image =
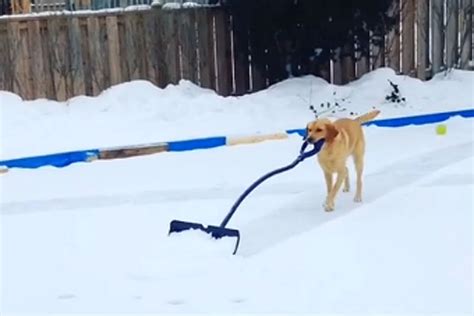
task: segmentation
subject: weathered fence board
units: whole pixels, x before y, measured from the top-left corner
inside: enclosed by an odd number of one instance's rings
[[[197,15],[197,38],[199,50],[199,60],[200,82],[201,86],[205,88],[216,89],[216,83],[214,51],[214,23],[213,14],[208,10],[207,10]]]
[[[263,89],[286,76],[289,69],[293,75],[315,74],[335,84],[343,84],[351,81],[374,69],[387,65],[397,72],[425,79],[449,67],[472,68],[472,0],[394,0],[389,13],[394,16],[401,15],[401,22],[383,38],[380,34],[369,34],[361,40],[370,41],[369,51],[359,52],[352,42],[332,52],[336,60],[325,61],[315,56],[297,61],[274,56],[275,51],[267,50],[267,42],[272,42],[270,38],[252,48],[249,38],[232,24],[232,18],[220,7],[189,8],[176,10],[166,10],[159,6],[145,10],[88,12],[38,16],[33,15],[1,17],[0,26],[0,89],[15,92],[25,99],[44,98],[64,100],[77,95],[96,95],[112,85],[135,79],[145,79],[162,88],[171,83],[176,84],[181,79],[187,79],[203,87],[212,89],[223,95],[239,95]],[[259,53],[268,56],[268,62],[257,66],[253,55]],[[286,68],[290,60],[293,69]]]
[[[353,43],[350,42],[343,47],[342,52],[342,83],[344,84],[349,82],[355,79],[355,69],[354,48]]]
[[[423,80],[426,79],[426,73],[429,51],[429,22],[428,18],[429,12],[429,0],[418,0],[416,4],[416,13],[417,35],[417,77]]]
[[[249,37],[248,39],[249,29],[242,30],[238,30],[236,25],[232,22],[233,56],[234,61],[235,83],[235,95],[241,95],[247,93],[250,89],[250,81],[249,68],[250,70],[249,57],[250,53],[249,46]],[[237,36],[237,32],[239,32],[240,36]],[[245,33],[248,36],[244,36]]]
[[[19,58],[19,52],[21,48],[21,44],[19,26],[19,22],[14,21],[7,25],[7,31],[9,39],[10,39],[8,47],[8,51],[9,57],[8,59],[11,64],[10,74],[12,78],[12,91],[20,95],[25,95],[25,93],[21,90],[22,86],[20,85],[19,78],[21,78]]]
[[[147,71],[147,79],[151,81],[154,84],[161,87],[160,77],[159,68],[160,70],[159,58],[159,54],[158,50],[161,45],[161,39],[159,29],[159,14],[157,10],[151,10],[144,15],[144,27],[145,55],[146,53],[145,59]]]
[[[43,59],[43,63],[45,71],[44,75],[44,79],[46,87],[46,97],[52,99],[58,99],[55,88],[54,84],[54,80],[53,69],[51,61],[50,50],[49,33],[47,20],[40,20],[40,29],[41,37],[40,41],[42,49]],[[29,96],[23,96],[27,98],[33,97]]]
[[[84,69],[83,67],[84,75],[84,90],[87,95],[94,95],[93,86],[92,71],[90,66],[91,64],[90,59],[89,38],[88,36],[89,32],[87,23],[87,19],[80,19],[80,27],[81,49],[82,55],[81,57],[83,61]]]
[[[254,60],[253,62],[252,60],[251,65],[252,86],[252,91],[258,91],[266,88],[267,86],[267,82],[265,72],[265,70],[260,67],[258,67]]]
[[[318,70],[319,74],[318,75],[322,78],[326,80],[327,82],[331,82],[331,71],[330,60],[327,60],[327,61],[319,63],[318,66]]]
[[[460,68],[467,69],[469,65],[469,61],[473,58],[472,53],[473,46],[472,45],[472,30],[474,26],[472,24],[473,9],[472,0],[461,0],[460,21],[460,58]]]
[[[414,71],[415,67],[415,34],[414,30],[415,12],[415,0],[401,0],[402,13],[401,17],[402,21],[402,72],[405,74],[412,75]]]
[[[145,42],[145,38],[144,34],[145,34],[143,14],[133,14],[135,22],[135,31],[133,35],[134,43],[136,48],[135,53],[135,58],[138,71],[138,79],[147,79],[146,57]],[[141,34],[138,37],[137,34]]]
[[[336,58],[332,63],[332,83],[337,84],[339,84],[338,85],[343,83],[342,78],[342,63],[340,55],[340,47],[333,52],[336,57]]]
[[[397,23],[392,30],[389,31],[386,37],[385,42],[386,40],[385,49],[385,54],[387,61],[387,65],[397,72],[401,71],[400,70],[400,23]],[[400,6],[400,0],[393,0],[389,13],[391,17],[395,17],[399,16]]]
[[[446,4],[446,13],[447,17],[446,26],[446,66],[449,68],[454,67],[457,62],[458,56],[458,27],[459,19],[458,4],[457,0],[448,0]]]
[[[219,94],[226,96],[232,92],[232,81],[231,48],[230,20],[223,10],[215,10],[215,24],[216,38],[217,60],[217,69],[218,83],[217,90]]]
[[[116,16],[107,16],[106,19],[107,45],[108,43],[108,60],[110,72],[110,84],[114,85],[122,82],[120,62],[121,62],[120,57],[119,33],[118,28],[118,21]]]
[[[268,79],[268,67],[267,63],[258,64],[256,56],[260,55],[261,56],[265,46],[260,43],[256,43],[251,41],[252,33],[256,30],[250,29],[247,30],[248,37],[247,41],[249,58],[250,72],[249,77],[251,77],[250,81],[251,91],[258,91],[264,89],[268,86],[267,77]]]
[[[86,93],[85,84],[84,69],[84,65],[83,58],[84,52],[82,46],[82,42],[84,39],[82,38],[80,22],[79,18],[75,17],[68,18],[69,41],[70,39],[69,48],[69,52],[71,56],[71,73],[72,87],[73,93],[67,97],[70,97],[76,95],[82,95]]]
[[[177,35],[178,35],[177,26],[177,17],[178,13],[175,10],[163,11],[162,17],[163,19],[162,37],[163,37],[164,52],[166,68],[162,70],[165,82],[174,84],[178,83],[179,78],[180,74],[179,65],[179,49]]]
[[[6,40],[0,40],[0,55],[2,58],[4,62],[0,62],[0,90],[10,90],[11,92],[11,88],[7,81],[11,78],[11,76],[8,71],[11,63],[9,61],[8,45],[8,41]],[[0,25],[0,38],[8,38],[8,35],[5,35],[6,31],[3,27],[3,25]]]
[[[196,9],[186,9],[181,12],[181,17],[179,20],[178,36],[181,53],[181,78],[194,82],[198,82],[199,71],[197,55],[196,20]]]
[[[130,80],[135,80],[140,79],[140,73],[138,57],[138,49],[137,44],[135,38],[137,37],[138,31],[136,16],[127,14],[123,16],[125,28],[125,47],[126,61]]]
[[[20,70],[20,76],[25,79],[21,82],[19,84],[26,95],[32,95],[33,93],[32,80],[31,73],[30,69],[33,62],[32,59],[34,57],[29,50],[28,39],[28,31],[24,28],[20,28],[20,47],[19,51],[18,62]]]
[[[373,53],[372,58],[373,61],[371,66],[371,70],[377,69],[383,67],[385,67],[385,53],[384,42],[381,42],[381,45],[374,45],[372,48]]]
[[[431,30],[432,34],[431,38],[432,56],[432,64],[433,72],[436,73],[443,69],[442,68],[444,64],[444,13],[443,0],[431,0]]]
[[[33,89],[32,93],[32,97],[37,98],[42,98],[46,97],[46,89],[43,78],[44,69],[43,68],[43,56],[42,52],[41,43],[37,39],[41,37],[40,28],[40,21],[27,21],[28,33],[28,40],[30,56],[35,56],[35,59],[31,65],[30,72],[32,83]]]
[[[360,51],[355,53],[356,59],[355,76],[358,78],[365,74],[365,73],[369,72],[370,68],[370,64],[369,51]],[[365,33],[365,38],[360,39],[360,41],[364,42],[364,44],[369,45],[370,37],[369,31]]]
[[[104,73],[105,72],[101,71],[102,67],[102,60],[103,60],[101,52],[100,44],[99,20],[95,18],[89,17],[87,20],[87,26],[89,41],[89,54],[90,58],[89,61],[91,70],[92,88],[93,94],[96,95],[100,93],[103,84],[104,78]]]

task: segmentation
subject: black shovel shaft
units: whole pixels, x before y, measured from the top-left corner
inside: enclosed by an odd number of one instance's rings
[[[248,188],[244,192],[238,199],[234,204],[229,212],[224,219],[220,225],[220,227],[225,227],[237,209],[243,201],[256,187],[269,178],[275,175],[286,171],[291,169],[297,165],[301,160],[297,159],[293,163],[289,165],[275,170],[269,173],[268,173],[261,177],[256,181]]]
[[[308,152],[304,152],[305,148],[308,146],[308,142],[305,141],[301,147],[300,154],[295,161],[288,165],[275,170],[268,173],[261,177],[257,180],[248,188],[241,195],[234,204],[229,212],[223,220],[219,227],[223,228],[226,226],[233,215],[237,209],[246,197],[258,186],[263,182],[269,178],[275,175],[289,170],[293,168],[298,164],[305,159],[314,155],[320,150],[325,140],[321,140],[314,144],[314,148]]]

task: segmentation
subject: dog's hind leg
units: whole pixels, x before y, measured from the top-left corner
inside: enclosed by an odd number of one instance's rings
[[[364,166],[364,160],[363,162],[364,154],[364,143],[358,143],[355,151],[353,156],[356,172],[356,193],[354,199],[355,202],[362,202],[362,188],[363,184],[362,181],[362,177]]]
[[[349,174],[347,166],[345,168],[346,172],[346,176],[344,182],[343,192],[349,192],[350,190],[350,185]]]

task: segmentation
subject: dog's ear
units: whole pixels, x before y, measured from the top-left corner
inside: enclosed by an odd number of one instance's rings
[[[333,124],[326,124],[326,137],[325,135],[326,141],[330,142],[334,140],[334,139],[338,134],[339,132]]]

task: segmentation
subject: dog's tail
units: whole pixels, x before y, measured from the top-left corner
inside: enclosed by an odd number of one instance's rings
[[[376,110],[369,112],[354,119],[356,121],[362,124],[371,120],[376,117],[376,116],[380,114],[380,110]]]

